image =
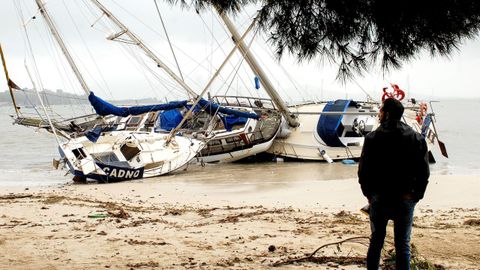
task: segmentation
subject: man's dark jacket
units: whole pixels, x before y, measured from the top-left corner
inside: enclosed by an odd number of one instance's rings
[[[391,120],[383,123],[374,131],[366,135],[360,160],[358,173],[359,181],[363,194],[370,199],[374,194],[385,199],[400,199],[412,194],[414,200],[418,201],[423,198],[430,174],[428,160],[428,149],[424,138],[407,125],[400,121],[395,120]]]

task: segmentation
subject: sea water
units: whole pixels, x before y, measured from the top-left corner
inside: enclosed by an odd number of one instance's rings
[[[19,186],[24,187],[62,184],[71,182],[72,176],[64,170],[55,170],[52,165],[52,160],[59,157],[57,144],[52,134],[33,128],[29,128],[12,124],[12,120],[9,115],[14,113],[10,105],[1,105],[0,110],[0,186]],[[480,175],[480,109],[480,100],[448,100],[432,104],[437,118],[437,126],[440,140],[445,143],[450,157],[446,158],[442,157],[437,145],[433,150],[437,163],[430,166],[433,174]],[[268,163],[242,164],[218,164],[203,166],[191,166],[185,171],[176,172],[176,179],[190,181],[201,178],[205,181],[211,182],[234,181],[262,181],[281,182],[343,179],[356,177],[356,166],[343,164],[339,162],[331,164],[320,162],[272,162]],[[162,181],[162,177],[149,179],[148,181]],[[194,178],[186,177],[190,174],[196,174]]]

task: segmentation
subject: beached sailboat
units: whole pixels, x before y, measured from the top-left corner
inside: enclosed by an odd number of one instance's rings
[[[238,45],[252,71],[259,77],[266,91],[281,113],[286,122],[273,144],[267,152],[277,156],[301,160],[323,160],[328,161],[346,159],[354,159],[360,156],[365,135],[379,125],[377,116],[381,103],[372,101],[362,102],[350,100],[338,100],[326,102],[317,102],[287,106],[250,50],[240,38],[235,26],[225,13],[218,13],[232,36],[233,41]],[[407,105],[403,121],[425,136],[430,150],[438,137],[435,127],[435,117],[432,111],[427,112],[426,104],[416,103],[413,98]],[[383,94],[393,98],[399,98],[395,93],[397,85],[393,92],[387,92],[383,88]],[[448,157],[445,146],[439,142],[443,155]],[[433,155],[429,154],[433,161]]]
[[[70,123],[78,129],[68,134],[68,130],[58,128],[51,120],[46,110],[46,106],[40,97],[50,130],[56,137],[62,159],[67,165],[75,180],[84,181],[88,178],[106,181],[120,181],[161,175],[178,169],[194,158],[201,148],[206,145],[203,141],[167,133],[159,133],[142,131],[135,129],[128,129],[120,130],[115,118],[97,118],[103,125],[95,125],[94,130],[84,130],[74,122]],[[88,96],[91,103],[100,104],[101,109],[119,110],[125,113],[124,117],[154,111],[165,110],[185,106],[187,101],[149,106],[142,106],[126,108],[118,108],[97,98],[90,90],[43,4],[42,0],[35,0],[40,12],[73,71],[82,88]],[[7,72],[5,72],[10,86],[12,85]],[[14,99],[11,86],[10,88],[13,102]],[[17,115],[19,115],[18,108],[16,108]],[[22,123],[20,119],[17,123]]]
[[[144,44],[97,1],[92,1],[122,30],[107,39],[114,40],[124,35],[129,37],[133,44],[140,46],[148,56],[152,59],[192,95],[198,97],[193,104],[185,101],[149,106],[117,107],[104,101],[91,92],[67,49],[41,1],[36,0],[38,7],[51,31],[97,114],[88,115],[56,121],[21,116],[15,104],[16,112],[15,123],[23,125],[46,129],[55,134],[59,142],[61,156],[77,179],[82,180],[89,178],[107,181],[117,181],[162,175],[179,168],[189,162],[195,156],[203,162],[234,161],[264,151],[270,147],[280,127],[281,117],[272,104],[270,107],[267,100],[248,98],[236,99],[236,103],[228,102],[222,107],[203,99],[197,95],[149,50]],[[194,109],[198,109],[193,118],[188,118]],[[207,149],[200,152],[207,144]],[[60,142],[60,138],[67,141]],[[175,116],[172,122],[171,115]]]
[[[246,97],[232,97],[218,96],[213,98],[214,103],[199,99],[200,110],[195,113],[194,119],[188,119],[185,124],[180,124],[179,111],[172,111],[159,114],[153,114],[145,117],[152,119],[158,118],[161,130],[162,120],[165,127],[163,131],[170,131],[173,126],[179,125],[178,131],[186,136],[204,140],[208,140],[206,147],[196,156],[200,162],[232,162],[263,152],[270,148],[274,139],[280,130],[281,116],[272,102],[266,99]],[[165,71],[192,96],[199,96],[181,78],[167,67],[145,44],[109,11],[106,7],[96,0],[90,0],[100,10],[104,16],[120,30],[106,38],[112,41],[126,42],[137,46],[152,60]],[[238,46],[235,46],[211,79],[200,95],[201,96],[209,89],[210,85],[233,54]],[[177,118],[177,122],[165,124],[165,114],[169,114],[168,118]],[[241,38],[245,37],[248,31]]]

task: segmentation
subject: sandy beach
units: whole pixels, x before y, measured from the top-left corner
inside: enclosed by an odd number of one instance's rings
[[[213,181],[194,174],[181,173],[171,176],[134,182],[107,184],[72,184],[43,188],[10,188],[2,190],[0,200],[0,269],[249,269],[277,268],[282,269],[365,269],[364,261],[369,232],[368,218],[358,210],[366,203],[354,178],[324,181],[293,181],[273,182],[268,180],[253,182],[246,177],[227,181]],[[431,177],[426,197],[417,207],[412,241],[421,260],[427,260],[438,269],[480,269],[480,188],[480,176],[446,176],[436,175]],[[309,258],[311,253],[322,245],[348,240],[340,245],[326,245]],[[388,241],[392,243],[392,228],[390,223]],[[386,245],[386,259],[392,244]]]

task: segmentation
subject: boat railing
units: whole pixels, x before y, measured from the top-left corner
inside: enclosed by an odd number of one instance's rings
[[[221,149],[223,151],[228,151],[234,148],[244,147],[251,144],[255,144],[264,142],[269,139],[265,136],[261,130],[257,130],[259,131],[255,131],[244,133],[247,136],[245,137],[249,137],[249,143],[244,142],[240,136],[240,135],[225,139],[227,144],[226,145],[224,144],[220,141],[215,139],[209,142],[209,146],[212,147],[217,147]]]
[[[276,109],[275,105],[271,99],[240,96],[215,96],[211,98],[214,100],[212,101],[220,105],[225,106],[233,106],[253,108],[253,109],[258,108]]]

